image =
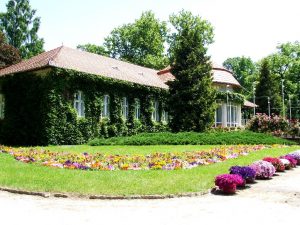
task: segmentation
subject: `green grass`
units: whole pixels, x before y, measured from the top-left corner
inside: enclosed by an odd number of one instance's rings
[[[174,194],[190,192],[200,192],[205,191],[213,186],[214,177],[219,174],[228,172],[229,167],[235,165],[247,165],[266,156],[272,156],[274,157],[286,154],[300,147],[298,145],[293,147],[267,149],[251,153],[250,155],[207,166],[202,166],[188,170],[162,171],[157,170],[143,171],[87,171],[60,169],[45,167],[32,164],[27,164],[16,161],[10,155],[4,154],[0,154],[0,186],[31,191],[38,191],[86,194],[122,195],[149,194]],[[51,150],[68,150],[76,152],[88,151],[92,152],[100,150],[85,146],[65,147],[46,147]],[[200,146],[165,146],[166,148],[161,147],[161,150],[169,151],[171,148],[177,151],[184,150],[188,148],[197,150]],[[117,151],[124,152],[128,150],[130,152],[147,152],[147,147],[121,147]],[[112,151],[109,147],[103,146],[104,151]],[[214,146],[202,146],[202,149],[207,149]],[[150,152],[154,147],[149,146]]]
[[[92,146],[113,145],[221,145],[228,144],[226,145],[247,144],[269,144],[267,145],[276,144],[295,144],[295,143],[281,138],[275,137],[269,134],[260,133],[256,133],[249,131],[242,131],[222,132],[207,132],[203,133],[189,132],[172,133],[168,132],[156,133],[145,133],[127,137],[115,137],[106,139],[102,138],[97,138],[87,143]]]

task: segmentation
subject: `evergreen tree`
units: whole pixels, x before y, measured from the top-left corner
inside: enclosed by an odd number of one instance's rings
[[[38,32],[40,25],[40,18],[35,16],[36,10],[33,10],[30,5],[29,0],[9,0],[6,6],[7,8],[7,12],[0,15],[0,26],[2,31],[5,35],[7,39],[9,44],[20,50],[21,56],[23,58],[29,58],[43,52],[43,48],[44,40],[38,37]]]
[[[170,16],[170,21],[176,31],[171,37],[170,48],[169,53],[171,57],[171,73],[175,76],[175,80],[169,83],[169,89],[170,93],[169,102],[169,110],[171,118],[170,126],[173,131],[203,131],[211,127],[214,120],[215,108],[215,98],[216,92],[212,85],[212,67],[209,56],[207,56],[207,46],[213,42],[213,29],[209,22],[197,16],[193,16],[190,12],[182,11],[179,14]]]
[[[271,113],[279,114],[281,110],[281,100],[279,87],[278,83],[280,83],[280,82],[276,77],[276,76],[271,73],[268,59],[263,59],[261,63],[261,67],[260,70],[258,83],[256,89],[256,104],[259,106],[257,111],[261,113],[265,113],[268,114],[268,96],[270,99],[270,103]]]
[[[20,55],[18,50],[12,46],[6,43],[6,41],[3,33],[1,31],[0,33],[0,69],[11,65],[17,63],[21,61]]]

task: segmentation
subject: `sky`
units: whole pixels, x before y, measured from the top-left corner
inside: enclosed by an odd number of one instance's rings
[[[209,54],[216,63],[222,64],[224,60],[230,57],[245,56],[250,57],[255,61],[259,60],[268,55],[276,51],[276,46],[281,43],[300,41],[300,0],[30,0],[31,7],[37,10],[36,16],[41,17],[41,26],[39,32],[39,36],[44,38],[45,42],[45,50],[50,50],[59,46],[63,45],[74,48],[79,44],[91,43],[101,45],[106,37],[113,29],[126,23],[132,23],[136,19],[140,17],[143,11],[152,10],[158,19],[167,21],[170,14],[177,13],[182,9],[191,11],[194,15],[198,15],[210,22],[214,28],[215,40],[213,44],[209,46]],[[0,11],[5,12],[7,0],[0,0]]]

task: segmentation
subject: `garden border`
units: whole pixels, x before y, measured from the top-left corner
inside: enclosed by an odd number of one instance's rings
[[[0,191],[8,192],[10,193],[22,195],[26,195],[37,196],[45,198],[51,198],[49,197],[60,198],[64,198],[77,199],[75,198],[94,200],[135,200],[142,199],[146,200],[167,199],[175,198],[188,197],[193,197],[202,196],[208,194],[212,191],[213,188],[206,191],[201,192],[183,193],[179,194],[175,194],[157,195],[159,194],[151,195],[132,195],[128,196],[112,195],[90,195],[67,193],[60,193],[44,192],[40,192],[21,190],[8,188],[4,187],[0,187]]]

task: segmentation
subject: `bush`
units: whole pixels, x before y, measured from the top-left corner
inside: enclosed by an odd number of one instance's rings
[[[280,158],[280,160],[283,164],[284,165],[286,170],[287,170],[291,169],[291,165],[290,161],[284,158]]]
[[[144,133],[132,136],[123,137],[103,138],[97,138],[89,142],[88,144],[93,146],[110,145],[222,145],[226,144],[230,145],[245,144],[264,144],[268,145],[277,144],[295,144],[294,142],[279,138],[273,136],[268,134],[255,133],[250,131],[236,131],[228,132],[216,131],[211,132],[198,133],[194,132],[187,132],[173,133],[169,132],[153,133]]]
[[[293,152],[287,155],[288,156],[289,156],[295,159],[296,161],[297,159],[297,165],[300,165],[300,152]]]
[[[283,172],[285,169],[285,167],[282,162],[277,158],[267,157],[262,160],[270,163],[275,167],[277,173],[278,172]]]
[[[290,156],[286,155],[286,156],[279,157],[282,159],[285,159],[289,161],[290,165],[291,168],[295,168],[297,165],[297,160]]]
[[[274,175],[275,171],[276,171],[274,166],[270,163],[262,160],[259,160],[250,165],[250,167],[256,171],[256,178],[261,179],[269,179]]]
[[[240,175],[234,174],[221,174],[223,175],[218,175],[215,179],[215,185],[219,187],[219,189],[223,191],[225,193],[230,194],[235,193],[237,185],[238,186],[244,186],[245,183],[243,179]]]
[[[250,183],[254,182],[255,177],[256,173],[256,171],[250,167],[248,166],[242,166],[244,167],[238,166],[234,166],[229,169],[231,175],[232,174],[236,174],[241,176],[246,182]]]
[[[280,135],[284,132],[288,132],[288,125],[289,127],[288,121],[284,118],[283,117],[272,114],[270,117],[265,114],[257,114],[248,122],[247,126],[247,130],[248,129],[255,132],[270,133],[272,133],[276,135]]]

